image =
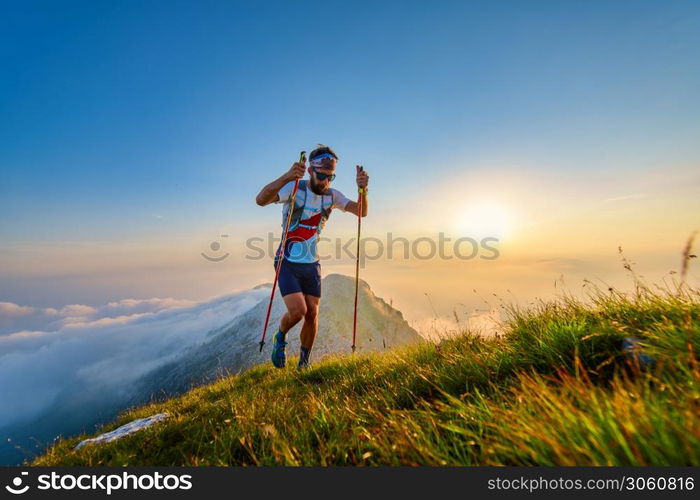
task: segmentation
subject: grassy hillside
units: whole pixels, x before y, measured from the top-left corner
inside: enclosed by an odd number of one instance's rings
[[[33,463],[37,465],[620,465],[700,465],[700,292],[686,287],[660,290],[638,285],[635,294],[626,295],[614,290],[594,290],[585,303],[566,296],[553,302],[539,303],[527,310],[510,309],[507,335],[484,341],[466,332],[437,346],[427,343],[387,353],[337,358],[320,363],[304,373],[263,366],[191,391],[182,397],[129,411],[102,430],[109,431],[135,418],[168,411],[172,419],[117,442],[71,451],[85,435],[60,441]],[[620,347],[628,335],[642,339],[644,353],[654,358],[653,366],[644,366]]]

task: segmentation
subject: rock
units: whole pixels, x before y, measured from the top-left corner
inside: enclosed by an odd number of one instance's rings
[[[88,444],[98,444],[115,441],[122,438],[151,426],[158,422],[166,420],[170,415],[166,413],[161,413],[149,417],[138,419],[121,426],[113,431],[107,433],[101,434],[94,438],[87,439],[80,442],[74,449],[77,450]]]

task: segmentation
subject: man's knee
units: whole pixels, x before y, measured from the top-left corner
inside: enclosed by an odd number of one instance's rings
[[[315,321],[318,316],[318,310],[319,310],[318,306],[314,306],[310,307],[307,307],[304,318],[305,318],[305,321],[309,321],[310,322]]]
[[[291,306],[288,311],[289,317],[291,322],[296,323],[306,316],[307,310],[306,305],[302,303],[302,304]]]

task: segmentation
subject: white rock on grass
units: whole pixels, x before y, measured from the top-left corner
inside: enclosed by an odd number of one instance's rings
[[[82,441],[76,445],[75,450],[77,450],[88,444],[98,444],[115,441],[153,425],[158,422],[166,420],[170,415],[167,413],[161,413],[149,417],[138,419],[121,426],[114,430],[100,435],[94,438],[87,439]]]

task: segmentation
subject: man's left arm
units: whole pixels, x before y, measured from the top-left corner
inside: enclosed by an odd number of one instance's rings
[[[369,180],[369,176],[362,166],[358,165],[356,167],[357,170],[356,181],[359,193],[362,198],[362,217],[366,217],[368,212],[368,204],[367,189]],[[359,209],[358,202],[349,200],[345,207],[345,211],[353,213],[354,215],[358,215]]]

